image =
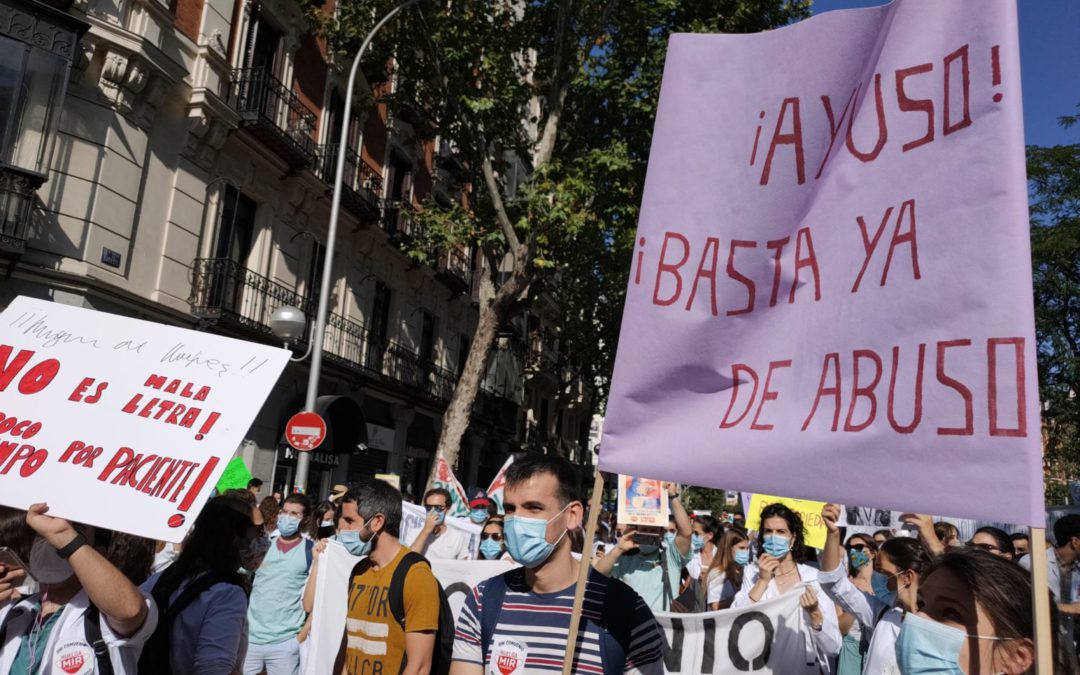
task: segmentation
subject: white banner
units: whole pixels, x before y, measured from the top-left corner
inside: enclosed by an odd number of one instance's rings
[[[807,657],[798,592],[792,591],[775,600],[759,603],[752,607],[697,614],[656,613],[656,617],[664,632],[666,673],[741,675],[748,672],[764,674],[802,672]],[[320,559],[308,660],[304,675],[330,675],[345,625],[350,570],[361,559],[351,556],[338,542],[331,542]],[[478,561],[432,560],[432,569],[447,595],[454,617],[458,616],[470,590],[484,580],[518,566],[511,561]]]
[[[18,296],[0,316],[0,503],[23,509],[36,502],[47,502],[53,515],[160,540],[180,542],[214,488],[288,361],[288,350],[47,301]]]
[[[399,535],[400,541],[406,546],[410,546],[423,528],[426,515],[424,507],[406,502],[402,502],[402,520]],[[465,518],[452,517],[448,515],[445,519],[445,523],[448,527],[462,533],[468,540],[468,548],[475,559],[479,557],[478,552],[482,527]]]

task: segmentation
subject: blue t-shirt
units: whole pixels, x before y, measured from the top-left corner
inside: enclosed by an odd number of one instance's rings
[[[526,587],[523,568],[518,568],[505,574],[507,589],[501,607],[483,607],[483,597],[488,581],[482,582],[468,595],[456,623],[453,660],[475,664],[485,668],[494,661],[499,672],[561,672],[567,648],[567,633],[572,612],[576,584],[555,593],[537,593]],[[597,622],[604,623],[602,612],[609,579],[590,568],[582,612],[582,622],[574,658],[573,673],[603,673]],[[658,675],[664,673],[663,654],[663,638],[654,616],[640,597],[636,597],[631,624],[632,642],[626,653],[625,674]],[[486,653],[482,653],[481,617],[485,611],[498,611],[498,620]]]
[[[271,543],[269,550],[255,573],[248,610],[249,636],[250,643],[259,645],[278,644],[296,636],[306,622],[306,614],[303,608],[302,597],[308,575],[307,550],[308,542],[302,538],[293,543],[287,552],[282,552],[282,540],[275,538]]]
[[[243,589],[234,584],[218,583],[205,590],[180,612],[173,622],[171,629],[170,665],[173,673],[197,673],[201,675],[229,675],[242,670],[247,650],[247,619],[248,599]],[[159,572],[142,584],[141,589],[150,594],[161,576]],[[170,595],[170,602],[174,602],[187,585],[186,580]]]
[[[616,561],[611,576],[624,582],[636,591],[653,611],[670,611],[670,600],[665,604],[665,597],[663,569],[666,564],[668,590],[672,600],[680,595],[681,571],[692,559],[692,552],[682,555],[675,545],[666,546],[655,553],[648,555],[643,554],[623,555]],[[661,556],[666,557],[662,565]]]

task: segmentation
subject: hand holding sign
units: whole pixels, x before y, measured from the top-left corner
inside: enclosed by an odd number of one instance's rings
[[[841,510],[839,506],[834,504],[826,504],[822,510],[821,519],[829,533],[835,533],[839,532],[839,526],[838,524]]]
[[[60,549],[73,541],[78,534],[70,522],[64,519],[47,515],[49,508],[45,503],[31,504],[27,511],[26,522],[33,530],[55,548]]]

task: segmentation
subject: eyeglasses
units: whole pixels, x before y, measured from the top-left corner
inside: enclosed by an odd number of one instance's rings
[[[489,539],[499,542],[503,541],[503,535],[500,533],[488,533],[484,532],[486,533],[481,533],[480,537],[482,541]]]
[[[445,512],[447,506],[438,505],[434,505],[424,504],[425,511],[429,513],[433,511],[440,513]]]

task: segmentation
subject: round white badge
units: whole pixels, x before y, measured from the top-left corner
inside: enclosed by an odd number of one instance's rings
[[[525,671],[525,666],[528,650],[526,645],[519,641],[508,639],[501,639],[494,642],[491,652],[491,657],[489,662],[488,675],[522,675]]]
[[[86,675],[95,671],[95,657],[92,649],[86,642],[70,642],[59,647],[55,653],[53,668],[54,672],[63,673],[67,675]]]

